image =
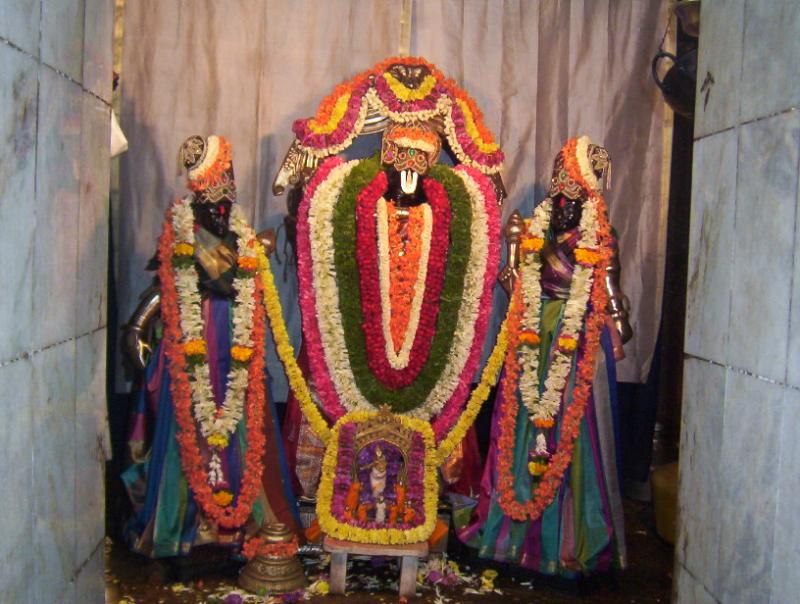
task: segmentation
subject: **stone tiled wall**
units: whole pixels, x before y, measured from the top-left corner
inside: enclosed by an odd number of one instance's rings
[[[700,90],[696,112],[681,451],[679,539],[676,547],[675,600],[682,603],[786,604],[800,599],[800,507],[800,214],[798,210],[798,164],[800,157],[800,82],[796,72],[800,56],[800,4],[792,0],[733,0],[702,2],[698,84],[714,78],[707,95]]]
[[[4,0],[0,6],[0,263],[2,267],[0,307],[0,477],[5,502],[0,517],[0,599],[4,603],[103,602],[103,554],[104,516],[103,477],[106,413],[105,387],[109,148],[113,0]]]

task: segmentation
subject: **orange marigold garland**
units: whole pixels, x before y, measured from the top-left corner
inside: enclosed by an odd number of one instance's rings
[[[248,369],[248,385],[246,395],[246,423],[248,444],[244,462],[243,479],[238,497],[226,492],[213,492],[208,481],[208,475],[197,439],[198,431],[192,416],[192,403],[186,354],[181,343],[182,336],[175,278],[170,260],[175,239],[171,208],[167,214],[159,244],[160,263],[158,273],[162,289],[161,312],[164,325],[164,344],[167,357],[175,415],[179,430],[176,436],[179,445],[182,467],[194,497],[208,519],[226,529],[239,528],[246,522],[261,488],[265,442],[263,413],[266,405],[264,374],[265,311],[263,307],[261,277],[256,275],[252,334],[253,352]]]
[[[599,260],[595,265],[591,296],[591,307],[586,317],[583,350],[577,364],[572,403],[564,411],[556,450],[547,464],[536,462],[529,469],[533,475],[539,478],[531,498],[525,502],[517,501],[514,489],[515,479],[513,471],[516,420],[519,409],[517,395],[520,373],[520,366],[516,352],[523,339],[520,328],[524,309],[522,300],[520,279],[515,284],[508,316],[509,344],[505,367],[505,377],[502,387],[503,398],[498,449],[498,501],[504,512],[513,519],[519,521],[538,518],[554,499],[562,483],[564,475],[572,460],[575,443],[591,392],[595,369],[595,358],[600,346],[601,333],[605,320],[608,298],[602,277],[611,257],[611,234],[602,197],[592,194],[591,198],[598,210],[597,234],[600,245],[598,250]]]
[[[388,226],[390,257],[389,265],[391,324],[391,338],[395,352],[399,351],[403,344],[409,324],[418,276],[420,270],[421,242],[423,227],[422,207],[413,207],[408,209],[409,214],[406,222],[400,220],[398,209],[392,204],[387,204],[389,225]]]

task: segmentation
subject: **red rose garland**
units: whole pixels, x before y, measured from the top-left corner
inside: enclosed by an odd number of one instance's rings
[[[597,196],[595,200],[598,210],[599,261],[595,268],[591,296],[591,308],[586,318],[584,350],[578,362],[573,393],[573,401],[564,412],[556,451],[551,458],[541,480],[535,488],[531,499],[523,503],[516,499],[514,488],[515,480],[513,473],[514,451],[514,436],[519,406],[516,393],[519,379],[520,367],[516,352],[519,341],[523,307],[521,298],[520,281],[516,282],[509,311],[509,345],[505,363],[506,375],[502,386],[503,390],[498,449],[498,501],[504,512],[513,519],[519,521],[538,518],[553,501],[563,480],[564,474],[571,462],[575,443],[580,431],[580,424],[590,397],[595,368],[595,360],[600,344],[601,331],[605,321],[608,296],[602,279],[611,256],[611,234],[602,197]]]
[[[439,299],[443,283],[447,256],[450,209],[445,188],[434,179],[427,179],[422,183],[433,215],[433,226],[431,234],[431,245],[420,319],[407,367],[401,370],[392,369],[386,356],[386,342],[382,326],[382,314],[379,278],[377,240],[377,226],[375,216],[375,208],[386,187],[386,173],[381,171],[369,186],[359,194],[357,209],[357,243],[356,256],[359,266],[362,307],[364,314],[363,332],[368,353],[367,358],[370,369],[377,378],[389,388],[399,389],[412,383],[427,361],[439,311]]]
[[[159,245],[158,255],[160,261],[158,274],[162,289],[161,314],[164,325],[164,343],[168,364],[176,420],[179,428],[176,438],[179,445],[182,467],[194,497],[209,520],[227,529],[239,528],[246,522],[261,488],[265,442],[263,415],[266,403],[264,376],[265,311],[263,305],[263,289],[260,276],[255,277],[255,286],[252,340],[253,354],[249,364],[246,406],[248,448],[245,456],[244,475],[236,505],[221,506],[214,499],[201,451],[197,441],[197,430],[192,415],[192,400],[186,359],[181,342],[182,338],[177,292],[171,259],[175,239],[171,208],[167,213]]]

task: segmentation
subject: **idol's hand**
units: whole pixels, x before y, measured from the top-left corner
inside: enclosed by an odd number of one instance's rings
[[[503,268],[498,278],[503,288],[510,297],[513,291],[515,283],[519,276],[518,269],[509,264]]]
[[[144,370],[150,357],[152,350],[150,345],[144,341],[142,331],[139,327],[133,326],[126,326],[123,335],[122,348],[127,360],[136,370],[140,371]]]

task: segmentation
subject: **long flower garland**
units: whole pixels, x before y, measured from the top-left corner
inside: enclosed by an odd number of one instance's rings
[[[444,283],[448,253],[448,232],[451,219],[450,207],[444,188],[434,180],[422,181],[429,201],[428,207],[433,215],[433,223],[430,237],[424,244],[429,250],[424,287],[421,303],[421,317],[412,343],[409,347],[409,359],[405,366],[398,368],[393,367],[385,352],[392,342],[391,337],[387,341],[381,325],[382,320],[390,309],[383,306],[383,298],[380,294],[380,244],[380,239],[377,233],[376,207],[386,186],[386,172],[380,171],[374,181],[361,192],[356,208],[356,258],[361,295],[360,304],[363,315],[362,332],[366,350],[366,361],[373,375],[386,387],[396,389],[408,386],[417,378],[429,359],[430,348],[436,332],[437,319],[441,308],[440,297]],[[345,337],[354,333],[346,329]],[[343,277],[347,274],[340,270],[338,274]],[[354,316],[359,310],[353,305]],[[354,341],[351,336],[347,347]],[[342,267],[342,263],[337,263],[337,269]]]
[[[535,215],[522,250],[534,260],[526,257],[522,273],[513,293],[508,319],[510,341],[505,364],[506,371],[502,391],[500,429],[498,452],[498,499],[503,511],[515,520],[536,519],[553,500],[562,482],[564,473],[571,462],[574,445],[591,391],[595,361],[608,298],[601,279],[609,262],[611,236],[603,200],[599,195],[590,194],[584,205],[580,228],[581,237],[576,250],[576,264],[560,330],[556,337],[543,393],[539,396],[537,372],[541,361],[538,353],[540,340],[538,316],[541,310],[540,291],[529,282],[535,278],[540,284],[541,264],[539,257],[552,206],[545,201]],[[531,420],[538,430],[534,451],[538,460],[534,465],[535,474],[540,476],[530,500],[521,503],[516,499],[513,473],[516,420],[518,412],[517,392],[518,386]],[[553,427],[571,368],[573,355],[578,355],[572,403],[564,410],[555,454],[549,452],[542,431]],[[582,327],[585,334],[581,347],[579,340]]]
[[[382,325],[387,360],[393,369],[403,369],[408,365],[411,349],[419,325],[428,267],[433,219],[430,208],[427,204],[409,209],[408,222],[406,228],[408,241],[403,240],[398,209],[381,198],[378,202],[376,214]]]
[[[161,313],[164,324],[164,344],[167,357],[176,419],[179,429],[176,437],[180,448],[182,468],[195,498],[205,515],[213,522],[225,528],[238,528],[246,522],[261,487],[262,462],[265,446],[263,415],[266,402],[263,367],[265,329],[263,315],[261,283],[258,276],[250,276],[253,286],[249,299],[242,297],[236,302],[246,309],[250,305],[251,326],[248,330],[246,320],[240,320],[239,330],[234,326],[234,348],[248,342],[250,353],[237,360],[232,346],[232,366],[238,363],[245,365],[246,387],[242,395],[246,402],[245,416],[248,439],[243,480],[238,497],[224,490],[212,489],[221,477],[219,467],[212,459],[208,470],[197,440],[197,426],[193,418],[202,418],[206,426],[214,427],[205,439],[215,452],[225,447],[232,430],[222,434],[218,428],[227,429],[231,411],[225,421],[216,422],[225,412],[211,418],[204,405],[199,412],[196,396],[210,392],[210,388],[194,387],[207,372],[191,372],[194,367],[205,366],[205,341],[195,336],[198,325],[202,336],[202,318],[195,315],[191,306],[199,303],[186,282],[187,273],[179,273],[191,259],[186,231],[188,220],[185,210],[189,198],[177,202],[168,210],[159,244],[159,277],[162,289]],[[245,242],[239,249],[246,252],[239,265],[243,272],[251,273],[256,267],[248,258],[258,258],[260,246],[256,240],[248,238],[240,215],[235,219],[231,216],[231,227]],[[228,408],[235,409],[236,404],[232,399]],[[228,394],[232,386],[229,375]],[[202,432],[203,423],[198,419]]]
[[[354,246],[343,246],[334,228],[334,210],[342,212],[343,220],[354,213],[339,207],[349,196],[354,208],[356,192],[363,190],[377,172],[377,162],[373,168],[367,159],[358,170],[365,175],[356,179],[353,165],[334,160],[325,163],[310,184],[300,211],[298,226],[298,255],[304,328],[316,390],[325,413],[334,420],[342,414],[342,404],[349,410],[374,408],[373,405],[404,399],[419,406],[408,411],[416,417],[431,418],[446,406],[454,408],[437,434],[443,438],[457,417],[457,411],[468,394],[470,381],[476,370],[488,320],[488,308],[491,303],[491,288],[499,255],[499,247],[494,237],[499,221],[491,185],[483,175],[469,168],[460,168],[454,172],[440,166],[431,171],[431,177],[444,183],[449,198],[456,204],[461,197],[467,200],[474,216],[472,221],[457,225],[450,238],[455,246],[449,250],[448,271],[451,259],[459,258],[458,248],[467,244],[468,254],[463,260],[467,270],[459,293],[454,292],[446,279],[442,300],[458,309],[456,314],[448,311],[455,321],[445,331],[438,320],[437,333],[441,338],[432,339],[430,358],[440,367],[438,379],[417,380],[412,386],[417,390],[414,394],[384,389],[377,390],[368,396],[351,372],[360,366],[352,364],[353,358],[362,358],[358,340],[345,340],[345,333],[360,333],[362,320],[356,319],[351,328],[346,310],[359,303],[357,282],[345,283],[342,279],[355,270],[355,258],[343,251]],[[470,215],[465,209],[453,214],[462,221]],[[341,260],[353,267],[343,272],[338,265]],[[343,304],[341,309],[330,301],[337,299]],[[350,185],[347,176],[352,170],[354,180]],[[362,373],[363,379],[372,379],[369,373]],[[330,262],[332,255],[336,261],[333,267]],[[378,199],[382,191],[373,193]],[[318,306],[326,310],[318,314]]]
[[[245,221],[237,204],[232,206],[230,218],[230,230],[237,235],[238,269],[232,285],[236,293],[233,305],[232,318],[233,327],[231,352],[232,360],[227,380],[227,390],[223,404],[218,411],[214,398],[208,366],[206,362],[207,346],[203,336],[202,302],[198,284],[199,278],[193,257],[195,240],[194,229],[194,214],[191,206],[192,196],[176,201],[173,207],[172,220],[176,241],[171,258],[167,259],[173,268],[178,298],[184,350],[188,357],[194,416],[203,435],[211,445],[219,444],[223,449],[242,417],[245,394],[248,384],[248,363],[253,353],[252,330],[253,320],[256,259],[254,246],[255,234]]]
[[[284,367],[292,391],[299,403],[302,412],[308,420],[312,430],[323,443],[327,443],[330,437],[330,430],[327,423],[313,399],[310,388],[296,360],[295,351],[288,334],[288,330],[284,319],[279,295],[269,263],[268,258],[262,254],[259,258],[259,274],[263,284],[264,304],[274,340],[276,344],[277,353]]]
[[[492,388],[496,383],[501,370],[508,346],[508,331],[507,322],[504,322],[498,334],[496,343],[488,359],[481,376],[478,386],[473,390],[469,400],[462,413],[459,414],[457,421],[445,438],[440,442],[436,451],[436,464],[442,465],[458,444],[463,441],[467,431],[474,422],[480,410],[490,394]]]

